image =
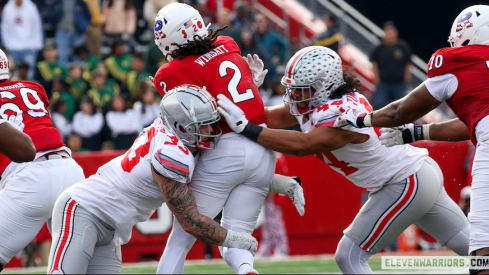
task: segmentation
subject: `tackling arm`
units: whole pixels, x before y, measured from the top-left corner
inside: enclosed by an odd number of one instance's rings
[[[371,125],[364,124],[365,126],[382,127],[393,127],[398,126],[412,122],[426,114],[441,104],[441,103],[430,94],[424,83],[423,83],[403,98],[389,104],[383,108],[370,114],[371,116]]]
[[[206,243],[228,247],[243,249],[247,250],[254,254],[256,252],[258,244],[255,238],[247,233],[228,230],[222,227],[212,219],[203,215],[198,211],[195,199],[191,191],[186,184],[164,177],[157,173],[152,166],[153,176],[160,187],[161,193],[167,205],[184,230],[198,239]]]
[[[7,122],[5,122],[0,124],[0,132],[2,133],[0,136],[0,152],[2,153],[10,159],[15,162],[26,162],[34,160],[36,154],[36,150],[34,145],[30,137],[24,133],[18,130]]]
[[[289,130],[277,130],[264,128],[258,137],[257,142],[265,147],[275,151],[297,156],[302,156],[331,151],[338,149],[350,143],[361,143],[369,139],[368,135],[357,133],[356,132],[329,127],[321,127],[310,130],[305,133]]]
[[[155,178],[160,188],[163,197],[168,207],[175,216],[185,231],[191,234],[200,240],[210,244],[218,245],[222,245],[227,235],[227,229],[223,228],[215,221],[199,213],[195,200],[191,191],[186,184],[175,181],[164,177],[156,173],[154,169],[152,169],[154,178]]]

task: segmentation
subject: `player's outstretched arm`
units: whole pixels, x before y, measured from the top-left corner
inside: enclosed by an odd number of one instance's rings
[[[459,141],[468,140],[470,139],[466,125],[457,118],[451,120],[438,123],[419,125],[408,124],[401,127],[387,128],[383,128],[379,131],[383,134],[379,139],[382,144],[388,147],[411,143],[420,140],[427,140],[450,141],[454,142]]]
[[[425,83],[422,83],[406,96],[376,111],[367,114],[354,108],[348,109],[337,121],[336,126],[345,122],[357,128],[370,127],[395,127],[410,123],[421,117],[437,107],[442,103],[434,98],[427,89]]]
[[[212,219],[203,215],[198,211],[195,199],[191,191],[186,184],[178,182],[174,180],[166,178],[158,174],[153,170],[153,175],[159,186],[163,197],[168,207],[175,216],[184,230],[198,239],[207,243],[221,246],[237,248],[248,250],[254,254],[256,251],[258,243],[254,237],[247,233],[233,231],[225,229]]]
[[[431,124],[429,124],[429,140],[448,141],[461,141],[470,139],[468,129],[466,125],[461,121],[457,118],[448,121]]]
[[[218,95],[218,110],[225,119],[231,129],[237,133],[241,134],[269,149],[291,155],[302,156],[331,151],[338,149],[350,143],[358,144],[368,140],[369,136],[351,131],[328,127],[321,127],[310,130],[305,133],[289,130],[270,129],[261,127],[248,122],[242,110],[233,103],[226,97],[222,95]]]
[[[15,162],[26,162],[34,160],[36,154],[36,150],[34,145],[30,137],[22,132],[18,130],[7,122],[5,122],[0,124],[0,133],[2,133],[0,136],[0,152],[2,153],[10,159]]]

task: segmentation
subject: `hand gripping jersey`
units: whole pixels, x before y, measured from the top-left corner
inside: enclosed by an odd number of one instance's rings
[[[195,164],[194,156],[177,137],[171,134],[162,123],[159,117],[150,126],[144,129],[142,133],[135,141],[133,145],[125,154],[114,159],[99,168],[96,174],[85,180],[67,189],[67,193],[76,201],[93,214],[116,229],[120,244],[127,243],[130,239],[133,226],[137,223],[147,220],[164,201],[159,187],[152,174],[152,169],[164,177],[183,183],[190,182]]]
[[[315,155],[320,159],[324,161],[334,170],[343,175],[356,185],[365,188],[369,191],[374,192],[379,190],[386,184],[398,182],[417,172],[428,154],[427,150],[413,147],[409,145],[402,146],[386,147],[380,144],[378,130],[374,128],[364,128],[360,129],[347,125],[343,129],[370,135],[369,139],[363,143],[359,144],[349,144],[339,149],[329,152],[321,153]],[[319,127],[332,127],[337,118],[347,109],[344,105],[349,104],[357,105],[366,112],[372,112],[372,108],[365,97],[355,92],[344,95],[341,99],[330,99],[323,105],[319,107],[308,116],[306,115],[297,117],[303,132]]]
[[[23,132],[31,137],[37,152],[46,151],[64,146],[60,133],[53,125],[48,110],[49,102],[45,90],[40,84],[29,81],[9,81],[0,84],[0,93],[3,103],[0,109],[0,116],[4,114],[8,116],[15,115],[15,116],[22,115],[24,125],[25,125]],[[5,156],[0,153],[0,176],[6,168],[12,162]]]
[[[198,56],[189,56],[182,59],[175,59],[164,65],[157,72],[154,79],[155,87],[162,96],[168,91],[183,84],[193,84],[204,88],[214,97],[220,94],[224,94],[243,110],[248,120],[253,123],[259,125],[267,122],[266,114],[264,110],[264,105],[258,90],[253,81],[252,74],[247,63],[241,55],[241,51],[237,45],[230,37],[224,36],[219,36],[215,42],[217,47],[205,54]],[[219,125],[223,131],[224,134],[232,131],[224,120],[221,120]]]
[[[462,122],[466,124],[469,130],[469,134],[474,145],[476,145],[475,128],[478,122],[483,118],[489,114],[489,46],[485,45],[470,45],[456,48],[443,48],[435,52],[428,63],[427,68],[428,77],[430,78],[447,74],[451,74],[455,76],[458,82],[458,86],[455,92],[446,102]]]

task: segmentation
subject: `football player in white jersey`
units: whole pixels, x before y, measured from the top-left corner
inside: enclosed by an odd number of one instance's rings
[[[257,247],[257,241],[249,234],[227,230],[211,219],[199,213],[193,195],[187,185],[191,180],[199,150],[215,147],[222,133],[216,123],[220,118],[215,100],[206,91],[196,86],[186,85],[175,88],[163,98],[160,106],[161,116],[142,132],[133,145],[125,154],[114,159],[99,168],[96,174],[70,187],[58,198],[53,213],[53,244],[51,248],[48,269],[48,273],[120,273],[121,263],[120,246],[129,241],[133,227],[136,223],[147,220],[157,208],[165,202],[185,231],[205,242],[216,245],[244,249],[254,253]]]
[[[468,221],[456,203],[449,198],[443,186],[443,176],[439,167],[428,155],[427,150],[406,145],[387,148],[379,142],[379,134],[375,128],[358,129],[347,124],[341,129],[334,127],[335,120],[345,111],[347,105],[355,105],[364,110],[372,110],[367,99],[354,90],[359,89],[359,82],[347,69],[343,69],[340,57],[333,51],[325,47],[306,47],[295,54],[288,63],[282,82],[286,89],[284,104],[267,109],[268,129],[249,123],[236,106],[224,97],[218,96],[219,110],[233,130],[273,150],[299,156],[315,154],[333,169],[344,176],[358,186],[366,188],[370,193],[369,198],[352,223],[345,231],[338,245],[335,257],[337,263],[343,273],[373,273],[366,260],[397,238],[410,224],[414,224],[434,237],[442,245],[450,248],[460,255],[468,255]],[[289,127],[299,122],[302,132],[271,129]]]
[[[465,9],[458,14],[452,24],[448,41],[452,47],[441,48],[434,53],[427,65],[427,72],[428,78],[405,97],[373,112],[346,112],[343,119],[358,127],[389,127],[402,125],[411,122],[424,115],[445,101],[458,118],[435,125],[414,126],[410,124],[404,131],[402,142],[409,142],[421,139],[446,140],[453,141],[470,139],[476,148],[472,171],[472,181],[471,210],[468,216],[470,223],[470,252],[472,256],[489,256],[489,199],[487,195],[489,191],[489,166],[487,162],[489,155],[489,93],[489,5],[474,5]],[[489,274],[489,270],[479,269],[470,269],[471,274]],[[398,135],[397,139],[385,140],[394,144],[400,140]]]

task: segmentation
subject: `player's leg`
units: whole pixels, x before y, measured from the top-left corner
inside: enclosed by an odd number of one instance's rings
[[[274,174],[275,166],[275,154],[255,143],[246,143],[247,158],[243,170],[243,175],[247,175],[246,179],[232,190],[224,207],[223,213],[222,226],[235,231],[252,233],[255,226],[264,201],[269,191],[269,186]],[[223,257],[228,264],[237,274],[258,273],[253,267],[253,256],[249,251],[233,248],[222,248]]]
[[[442,246],[446,246],[461,256],[468,256],[469,244],[469,224],[467,219],[458,205],[449,197],[444,189],[443,189],[433,207],[419,220],[414,224],[435,238]],[[433,165],[439,170],[438,166],[435,162]]]
[[[68,179],[65,173],[76,179],[77,172],[70,166],[61,166],[53,164],[56,160],[51,161],[31,162],[25,164],[14,174],[8,176],[4,179],[5,185],[0,194],[0,224],[2,225],[0,229],[0,264],[4,265],[9,262],[12,257],[19,252],[30,243],[40,230],[45,222],[50,219],[56,199],[59,194],[59,185],[63,186]],[[83,178],[83,173],[78,165],[79,172]]]
[[[240,181],[242,171],[244,155],[244,147],[239,143],[235,143],[234,150],[230,150],[231,142],[229,135],[233,135],[238,136],[234,134],[228,134],[222,138],[217,148],[202,152],[193,174],[192,180],[189,184],[195,199],[200,213],[209,217],[213,218],[222,210],[230,192]],[[167,240],[167,244],[158,265],[157,274],[179,274],[183,273],[185,259],[188,252],[195,242],[195,238],[183,230],[177,220],[174,220],[171,234]]]
[[[489,193],[489,138],[478,138],[478,142],[474,159],[472,171],[472,181],[471,208],[468,217],[470,224],[470,237],[469,252],[475,252],[475,255],[480,256],[489,254],[489,196],[486,195]]]
[[[111,237],[108,233],[104,239],[99,240],[94,250],[87,269],[87,274],[120,274],[121,272],[122,258],[120,245],[116,245],[116,241],[113,235]]]
[[[369,195],[369,199],[361,209],[359,213],[355,218],[353,222],[344,232],[347,238],[343,238],[338,246],[335,257],[337,263],[343,273],[372,273],[371,269],[367,268],[369,255],[373,255],[388,245],[393,241],[410,225],[422,217],[434,204],[442,188],[442,177],[431,169],[430,165],[426,161],[417,173],[400,182],[383,186],[381,190]],[[352,241],[356,246],[351,245]],[[364,253],[360,250],[364,250],[367,254]]]
[[[157,270],[156,274],[183,274],[185,258],[196,240],[196,238],[184,231],[178,221],[174,218],[173,224],[170,235],[168,239],[163,253],[158,264]]]
[[[98,241],[114,235],[114,230],[110,228],[88,211],[80,205],[67,194],[63,192],[58,199],[53,210],[52,227],[52,245],[49,258],[48,273],[53,274],[83,274],[87,272],[87,269]]]

